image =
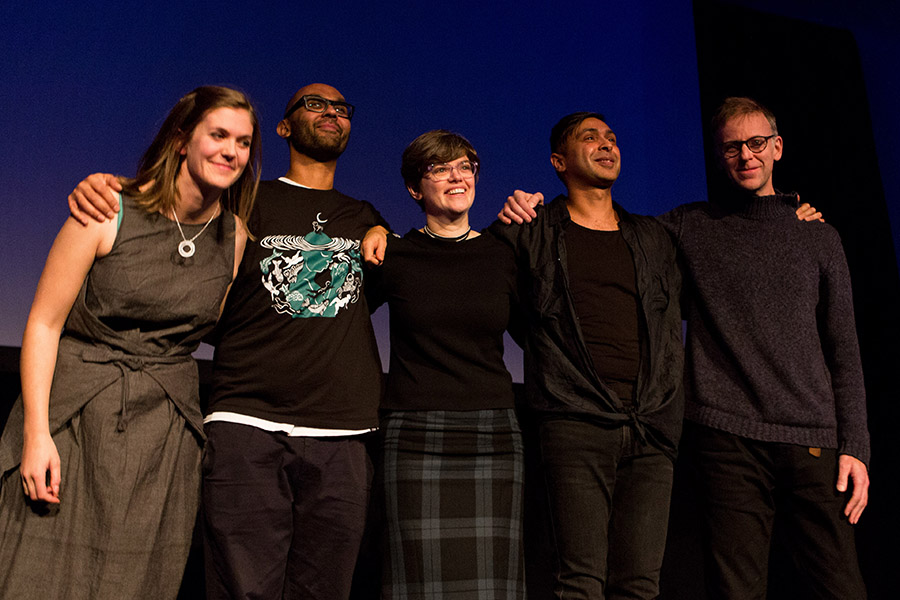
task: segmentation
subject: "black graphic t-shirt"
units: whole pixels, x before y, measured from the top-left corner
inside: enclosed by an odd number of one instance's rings
[[[370,226],[386,223],[372,206],[332,190],[313,190],[278,181],[261,182],[256,205],[247,227],[257,240],[249,240],[238,272],[219,323],[209,412],[228,411],[276,422],[314,428],[358,430],[377,426],[377,409],[381,391],[381,367],[363,288],[360,241]]]

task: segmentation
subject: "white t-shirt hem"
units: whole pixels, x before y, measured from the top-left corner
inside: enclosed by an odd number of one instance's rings
[[[375,428],[358,430],[326,429],[298,426],[287,423],[279,423],[238,413],[222,411],[212,413],[205,417],[204,423],[219,422],[227,422],[248,425],[270,432],[281,432],[291,437],[336,437],[360,435],[374,431]]]

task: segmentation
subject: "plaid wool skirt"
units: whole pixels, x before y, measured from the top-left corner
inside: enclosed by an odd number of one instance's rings
[[[401,599],[525,599],[525,589],[522,531],[523,497],[523,450],[521,433],[513,409],[472,411],[390,411],[382,421],[384,440],[384,490],[387,548],[383,576],[382,598],[388,600]]]

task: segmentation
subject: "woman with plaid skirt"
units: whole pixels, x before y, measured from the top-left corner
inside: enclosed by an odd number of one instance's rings
[[[372,309],[387,301],[390,309],[391,356],[387,392],[383,405],[384,460],[382,474],[387,552],[382,575],[382,599],[523,599],[525,595],[522,536],[523,484],[523,452],[521,435],[513,408],[512,380],[503,363],[503,333],[509,328],[516,306],[515,265],[511,250],[490,235],[472,231],[467,218],[475,193],[479,162],[477,153],[465,137],[441,129],[420,135],[403,152],[401,171],[409,194],[425,212],[425,227],[388,240],[383,265],[367,274],[366,287]]]

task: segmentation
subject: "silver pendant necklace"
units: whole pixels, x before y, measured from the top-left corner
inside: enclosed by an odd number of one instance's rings
[[[187,239],[179,222],[175,208],[172,209],[174,219],[178,228],[180,234],[183,241],[178,244],[178,251],[181,256],[187,258],[194,256],[196,250],[194,242],[205,230],[216,216],[218,215],[220,207],[217,204],[217,207],[213,214],[207,222],[199,232],[191,238]]]

